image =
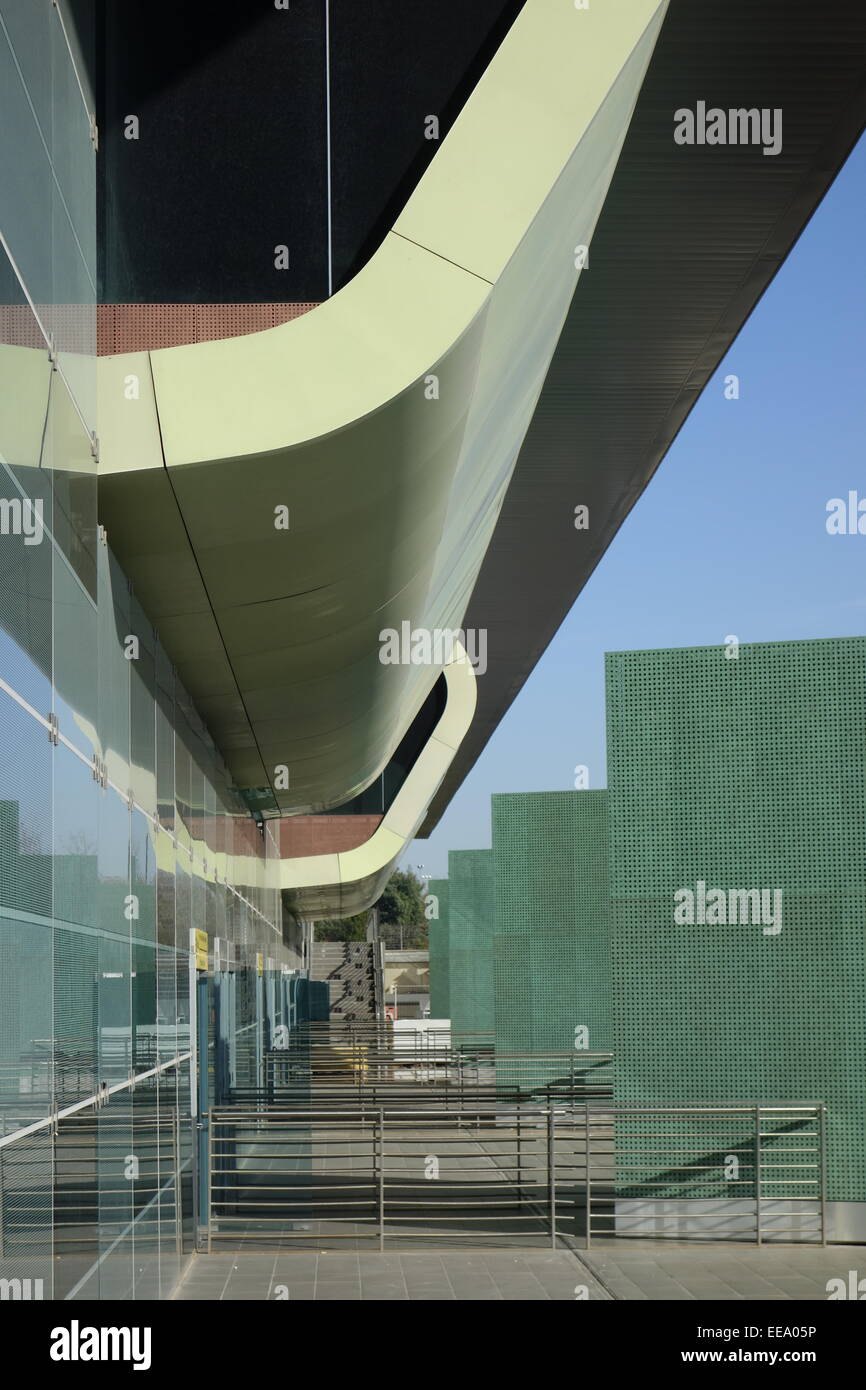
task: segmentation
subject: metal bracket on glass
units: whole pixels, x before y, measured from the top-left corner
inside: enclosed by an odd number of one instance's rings
[[[106,528],[101,524],[99,524],[97,533],[99,542],[105,546],[107,543],[108,533]]]
[[[49,712],[47,717],[49,741],[54,745],[57,746],[59,742],[59,723],[57,714],[53,712]]]
[[[95,114],[89,113],[90,138],[95,152],[98,151],[99,146],[98,127]]]
[[[93,757],[93,778],[103,789],[107,789],[108,785],[108,776],[106,763],[96,755]]]
[[[91,432],[90,439],[90,448],[93,459],[98,463],[99,459],[99,440],[95,430]]]

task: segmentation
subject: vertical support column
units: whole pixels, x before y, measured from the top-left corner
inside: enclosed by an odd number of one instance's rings
[[[212,1131],[209,1126],[205,1134],[206,1153],[206,1164],[208,1200],[211,1188],[213,1153]],[[212,1253],[212,1234],[213,1222],[209,1199],[206,1211],[206,1232],[207,1254]]]
[[[264,966],[262,953],[255,953],[256,986],[256,1089],[259,1094],[259,1108],[261,1108],[261,1099],[264,1087],[264,1048],[265,1038],[264,1015],[265,1009]]]
[[[233,1089],[237,1083],[237,974],[233,971],[224,976],[228,987],[226,1013],[228,1068],[228,1082],[229,1090]]]
[[[0,1258],[4,1257],[5,1251],[4,1242],[5,1220],[4,1185],[3,1168],[3,1163],[4,1147],[0,1147]],[[3,1117],[0,1117],[0,1137],[5,1136],[5,1121]]]
[[[755,1106],[754,1110],[755,1132],[755,1193],[756,1215],[756,1243],[760,1246],[762,1242],[761,1215],[761,1184],[762,1180],[761,1163],[761,1113],[760,1106]]]
[[[380,1108],[378,1112],[378,1142],[377,1146],[378,1156],[378,1209],[379,1231],[379,1246],[380,1252],[384,1252],[385,1228],[385,1133],[384,1110]]]
[[[591,1137],[590,1114],[588,1100],[584,1105],[585,1133],[585,1222],[586,1232],[586,1248],[590,1249],[592,1233],[591,1218]]]
[[[826,1147],[826,1105],[822,1102],[818,1109],[818,1136],[820,1175],[820,1212],[821,1246],[827,1246],[827,1186]]]
[[[181,1156],[181,1141],[180,1114],[179,1109],[174,1108],[172,1127],[174,1162],[175,1206],[175,1247],[177,1255],[181,1255],[183,1250],[182,1203]]]
[[[522,1183],[523,1179],[522,1158],[522,1130],[520,1102],[518,1098],[517,1105],[517,1162],[518,1182],[517,1186],[519,1203],[522,1208],[523,1196],[523,1188]]]
[[[51,1246],[52,1257],[51,1264],[51,1287],[53,1292],[53,1271],[55,1248],[55,1224],[56,1218],[55,1205],[57,1197],[57,1154],[59,1123],[57,1116],[59,1108],[58,1099],[52,1088],[51,1104],[54,1118],[49,1128],[50,1158],[51,1170],[50,1182]],[[134,1282],[133,1284],[133,1298],[134,1296]]]
[[[204,973],[200,973],[196,986],[196,1014],[195,1025],[197,1036],[196,1056],[197,1060],[197,1076],[194,1080],[198,1102],[197,1138],[198,1204],[197,1220],[199,1228],[207,1230],[208,1250],[210,1250],[210,1149],[209,1124],[208,1025],[208,979]]]
[[[547,1158],[550,1218],[551,1248],[556,1249],[557,1240],[556,1229],[556,1186],[555,1143],[555,1114],[552,1104],[548,1109],[548,1127]]]

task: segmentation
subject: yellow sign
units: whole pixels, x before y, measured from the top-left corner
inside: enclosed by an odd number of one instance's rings
[[[198,929],[194,931],[195,949],[195,957],[196,969],[206,971],[208,968],[208,937],[206,931]]]
[[[264,959],[262,953],[257,953],[256,960],[257,974],[262,975],[264,971]]]

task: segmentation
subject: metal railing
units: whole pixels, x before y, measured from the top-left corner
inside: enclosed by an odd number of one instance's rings
[[[583,1052],[526,1055],[495,1053],[477,1045],[467,1048],[425,1045],[393,1047],[391,1040],[341,1041],[339,1034],[336,1040],[291,1039],[288,1047],[264,1053],[262,1085],[239,1085],[232,1088],[231,1102],[248,1105],[259,1102],[284,1107],[315,1108],[357,1106],[360,1110],[439,1106],[457,1111],[497,1103],[519,1104],[613,1098],[612,1054]]]
[[[768,1240],[826,1242],[825,1106],[810,1104],[616,1106],[607,1111],[588,1106],[582,1115],[559,1117],[557,1123],[583,1155],[587,1246],[602,1236],[717,1240],[749,1240],[760,1244]]]
[[[754,1241],[779,1240],[821,1242],[826,1240],[823,1105],[646,1107],[574,1102],[544,1106],[500,1103],[490,1106],[377,1108],[230,1108],[210,1112],[208,1249],[216,1242],[277,1242],[321,1248],[324,1242],[354,1248],[548,1245],[627,1237]]]

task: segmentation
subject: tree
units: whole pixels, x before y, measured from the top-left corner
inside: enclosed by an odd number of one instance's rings
[[[424,896],[426,891],[420,879],[411,871],[396,870],[391,876],[377,904],[380,922],[386,924],[421,925],[425,923],[424,906]]]
[[[354,916],[343,919],[329,919],[316,922],[314,936],[315,941],[365,941],[366,937],[369,912],[363,912]]]
[[[420,879],[413,872],[396,870],[392,875],[375,907],[378,911],[380,924],[427,927],[424,909],[424,897],[426,890]],[[348,918],[323,920],[316,923],[314,939],[318,941],[365,941],[369,914],[364,912]],[[423,943],[426,944],[426,929],[423,934]]]

